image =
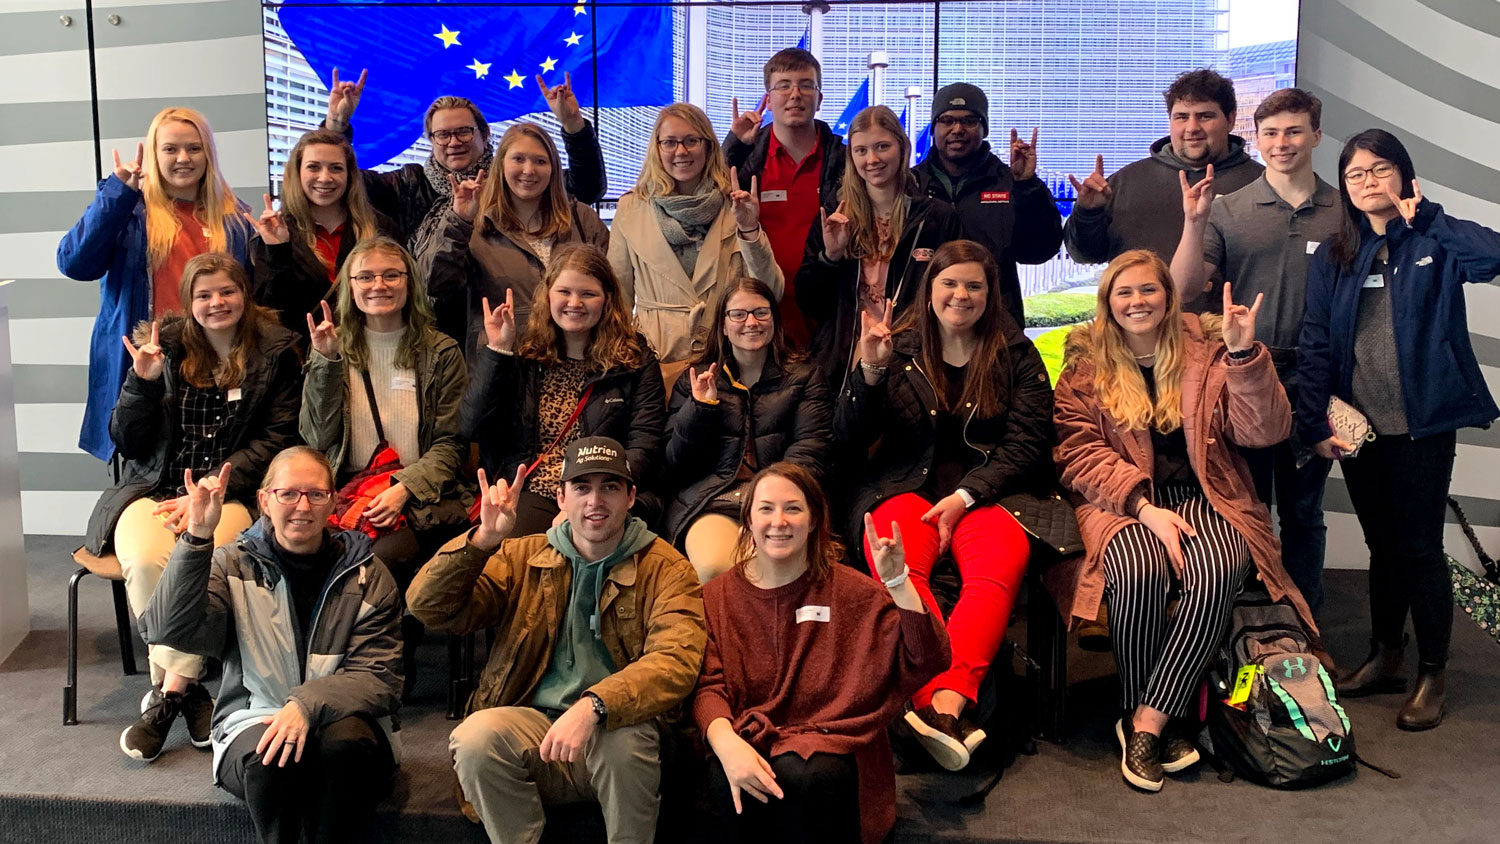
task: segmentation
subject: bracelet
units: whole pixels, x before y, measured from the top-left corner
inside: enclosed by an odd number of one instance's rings
[[[901,573],[895,577],[889,580],[882,580],[883,584],[889,589],[897,588],[907,581],[910,573],[909,565],[904,565]]]
[[[761,227],[758,223],[755,228],[748,230],[740,229],[736,228],[738,233],[742,238],[749,239],[749,235],[753,234],[757,234],[761,231]]]
[[[1242,360],[1251,357],[1255,351],[1254,345],[1245,349],[1228,351],[1227,358],[1235,360]]]
[[[873,374],[882,374],[886,372],[888,367],[884,365],[877,365],[871,364],[865,361],[861,360],[860,365],[863,370],[870,372]]]

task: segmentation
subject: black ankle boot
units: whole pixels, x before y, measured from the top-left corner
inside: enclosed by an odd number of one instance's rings
[[[1370,653],[1364,663],[1336,683],[1336,691],[1341,696],[1350,698],[1378,694],[1405,692],[1407,685],[1406,678],[1400,676],[1404,658],[1404,646],[1392,648],[1377,640],[1372,640]]]
[[[1445,689],[1445,671],[1444,664],[1419,663],[1417,679],[1414,690],[1401,709],[1397,721],[1397,726],[1403,730],[1418,731],[1434,728],[1442,722],[1444,715]]]

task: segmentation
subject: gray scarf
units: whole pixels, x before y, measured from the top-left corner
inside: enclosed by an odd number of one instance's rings
[[[488,143],[485,143],[479,158],[463,171],[456,173],[440,165],[430,153],[424,164],[424,172],[429,183],[439,194],[443,205],[452,201],[452,186],[449,182],[449,174],[455,175],[459,181],[474,178],[480,169],[492,170],[493,152]],[[487,177],[499,175],[487,171]]]
[[[694,194],[658,196],[651,199],[659,226],[690,281],[694,274],[699,251],[709,228],[719,215],[725,196],[705,174]]]

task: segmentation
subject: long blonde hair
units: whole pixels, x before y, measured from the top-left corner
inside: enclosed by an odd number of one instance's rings
[[[352,146],[342,134],[327,129],[319,129],[304,134],[293,148],[284,169],[282,188],[282,209],[298,236],[326,268],[334,270],[338,269],[318,251],[316,230],[311,203],[301,186],[300,169],[305,151],[313,145],[328,145],[338,148],[343,156],[347,177],[346,189],[340,199],[347,216],[347,224],[359,242],[379,235],[374,214],[366,195],[362,178]]]
[[[551,138],[541,126],[527,122],[513,125],[502,135],[494,159],[495,163],[482,189],[479,201],[481,209],[486,212],[497,212],[499,228],[503,231],[521,234],[527,234],[525,223],[515,211],[510,188],[504,177],[503,162],[511,147],[523,138],[530,138],[542,146],[551,166],[549,181],[538,207],[541,227],[535,234],[544,237],[562,238],[572,227],[572,200],[567,193],[559,154]]]
[[[658,144],[663,122],[670,116],[688,123],[697,134],[704,139],[705,168],[701,178],[708,178],[719,190],[727,195],[735,187],[730,185],[728,168],[724,161],[720,145],[709,118],[700,108],[690,103],[677,103],[664,107],[659,113],[651,134],[650,144],[634,191],[643,198],[671,195],[675,189],[675,181],[667,172],[662,162]]]
[[[1095,367],[1095,388],[1100,404],[1129,430],[1155,430],[1166,433],[1177,430],[1182,424],[1181,383],[1185,354],[1182,332],[1180,302],[1167,265],[1151,250],[1138,249],[1125,252],[1114,259],[1105,270],[1098,285],[1096,314],[1090,330]],[[1156,398],[1153,405],[1138,365],[1111,310],[1110,298],[1115,283],[1124,272],[1135,267],[1146,267],[1166,292],[1166,314],[1158,327],[1155,348],[1154,378]]]
[[[418,349],[427,342],[427,332],[435,326],[435,319],[425,286],[414,258],[408,250],[394,240],[383,235],[356,243],[339,270],[335,283],[338,289],[336,311],[340,351],[355,369],[367,370],[369,354],[364,328],[366,317],[356,304],[352,292],[351,269],[356,257],[366,253],[379,253],[398,258],[406,271],[406,299],[402,315],[406,325],[397,346],[395,364],[398,368],[415,369]]]
[[[194,109],[169,106],[153,118],[146,135],[141,186],[144,193],[149,266],[154,269],[161,266],[167,259],[181,229],[173,207],[173,200],[158,165],[157,154],[157,136],[161,127],[167,122],[180,122],[190,124],[198,131],[205,155],[205,172],[199,184],[195,200],[196,210],[204,217],[200,221],[208,232],[208,251],[227,251],[228,235],[225,224],[226,216],[241,226],[239,216],[240,204],[220,170],[213,135],[205,117]]]
[[[896,137],[900,148],[896,177],[898,196],[890,218],[891,239],[882,250],[876,224],[876,213],[866,185],[851,153],[845,156],[846,164],[839,196],[849,220],[852,234],[850,252],[853,258],[869,257],[889,260],[902,233],[910,203],[909,196],[916,184],[908,163],[912,146],[898,118],[890,108],[879,105],[865,108],[852,120],[846,137],[852,150],[852,138],[857,133],[879,128]]]

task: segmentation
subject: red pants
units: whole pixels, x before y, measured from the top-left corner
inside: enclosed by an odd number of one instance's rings
[[[969,511],[956,525],[951,540],[951,554],[962,578],[959,598],[946,622],[953,658],[951,667],[918,691],[912,700],[917,709],[927,705],[936,690],[946,689],[959,693],[972,704],[977,701],[980,684],[1004,638],[1029,555],[1029,535],[1005,509],[988,504]],[[878,534],[889,537],[891,521],[900,525],[910,579],[930,612],[941,615],[929,585],[929,577],[939,557],[939,535],[936,524],[920,521],[932,504],[916,493],[903,493],[881,503],[871,512]],[[873,573],[868,539],[862,541],[866,559]]]

